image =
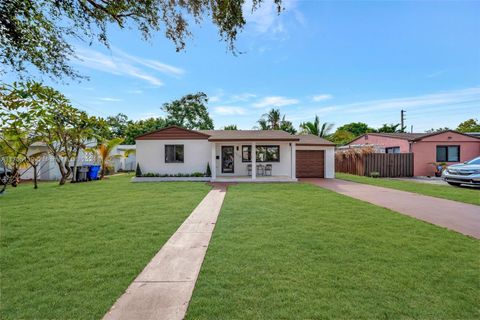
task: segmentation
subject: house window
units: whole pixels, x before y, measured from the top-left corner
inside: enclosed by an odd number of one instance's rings
[[[459,162],[460,160],[460,146],[437,146],[436,149],[436,161],[439,162]]]
[[[184,145],[165,145],[165,163],[183,163],[184,161]]]
[[[242,162],[251,162],[251,146],[242,146]]]
[[[400,153],[400,147],[389,147],[385,149],[385,153],[389,154],[390,153]]]
[[[280,147],[277,145],[266,145],[264,146],[260,145],[256,147],[256,162],[280,162]],[[242,146],[242,162],[251,162],[251,146]]]

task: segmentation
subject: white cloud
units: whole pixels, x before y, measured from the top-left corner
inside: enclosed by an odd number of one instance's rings
[[[164,82],[154,73],[159,72],[170,75],[179,76],[184,74],[184,70],[158,61],[142,58],[127,54],[117,49],[113,49],[110,55],[107,55],[91,49],[78,47],[80,48],[76,48],[76,55],[78,59],[78,63],[88,68],[102,71],[119,76],[127,76],[143,80],[155,86],[162,86]]]
[[[132,119],[135,120],[146,120],[152,118],[157,118],[162,116],[162,114],[157,111],[153,111],[148,111],[140,113],[135,116],[132,116]]]
[[[131,55],[117,48],[113,48],[112,51],[117,54],[129,60],[150,68],[163,73],[176,76],[181,76],[186,72],[183,69],[154,60],[150,59],[147,59]]]
[[[269,33],[275,35],[284,34],[288,31],[285,25],[285,21],[291,16],[288,14],[292,13],[294,22],[303,26],[305,25],[305,17],[297,8],[298,0],[282,0],[282,6],[283,10],[279,13],[277,7],[273,1],[262,2],[256,10],[252,13],[252,0],[247,0],[244,5],[243,9],[245,18],[247,22],[247,26],[253,26],[254,31],[261,34]]]
[[[215,113],[216,113],[220,115],[242,115],[246,114],[246,110],[245,109],[241,107],[229,106],[217,106],[213,108]]]
[[[219,102],[221,98],[219,97],[221,96],[212,96],[207,100],[212,103]]]
[[[301,104],[282,109],[282,113],[286,113],[286,118],[296,125],[304,121],[312,121],[315,115],[320,116],[322,122],[331,122],[341,125],[346,123],[359,121],[368,123],[371,127],[378,127],[385,123],[398,123],[400,116],[400,109],[408,111],[406,119],[408,128],[413,125],[415,131],[421,132],[432,127],[446,127],[454,128],[462,121],[476,116],[478,107],[480,103],[480,86],[468,88],[415,95],[382,99],[362,100],[357,102],[340,104],[326,104],[321,106],[317,103]],[[251,121],[257,120],[252,117]]]
[[[257,95],[250,93],[243,93],[239,94],[236,94],[231,96],[229,101],[233,103],[234,102],[245,102],[257,97]]]
[[[280,96],[270,96],[262,99],[253,105],[253,106],[258,108],[271,107],[280,107],[284,106],[293,105],[299,103],[299,100]]]
[[[101,101],[114,102],[124,101],[121,99],[109,97],[102,97],[98,99]]]
[[[320,95],[316,95],[312,97],[312,99],[314,102],[318,102],[332,99],[333,97],[332,95],[328,94],[318,94]]]
[[[221,91],[214,95],[209,98],[209,102],[212,103],[217,103],[221,101],[225,104],[235,104],[241,102],[246,102],[251,100],[256,97],[257,97],[257,95],[250,93],[230,94],[226,94],[222,89]]]
[[[434,72],[427,75],[427,78],[433,78],[438,77],[442,75],[447,71],[445,70],[440,70],[435,72]]]
[[[377,112],[395,109],[416,110],[424,110],[428,108],[434,108],[441,114],[442,110],[456,108],[456,105],[461,104],[472,104],[472,113],[473,111],[473,105],[477,106],[480,105],[480,87],[472,87],[474,88],[469,88],[416,96],[366,101],[340,105],[327,106],[325,109],[329,111],[337,111],[352,113],[356,113]]]

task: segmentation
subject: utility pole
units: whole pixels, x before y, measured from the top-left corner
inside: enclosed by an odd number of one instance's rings
[[[401,132],[405,132],[405,125],[404,127],[405,115],[406,111],[402,109],[401,112]]]

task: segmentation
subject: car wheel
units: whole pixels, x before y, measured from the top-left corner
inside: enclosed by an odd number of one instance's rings
[[[453,186],[459,187],[461,184],[462,183],[448,182],[447,180],[447,183]]]

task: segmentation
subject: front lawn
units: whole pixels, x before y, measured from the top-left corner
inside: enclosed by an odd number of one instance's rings
[[[374,178],[341,173],[336,172],[336,178],[356,182],[406,191],[441,198],[473,204],[480,205],[480,189],[468,188],[463,188],[446,185],[439,185],[390,179],[386,178]]]
[[[187,319],[425,319],[479,319],[478,303],[480,299],[480,247],[478,241],[462,235],[418,220],[308,184],[241,184],[229,187],[187,314]]]
[[[30,184],[22,185],[16,189],[9,188],[6,195],[0,196],[1,214],[1,252],[0,256],[1,278],[1,296],[0,319],[100,319],[104,314],[207,193],[210,188],[203,183],[129,183],[129,176],[116,176],[103,181],[60,186],[55,183],[42,183],[37,191]]]

